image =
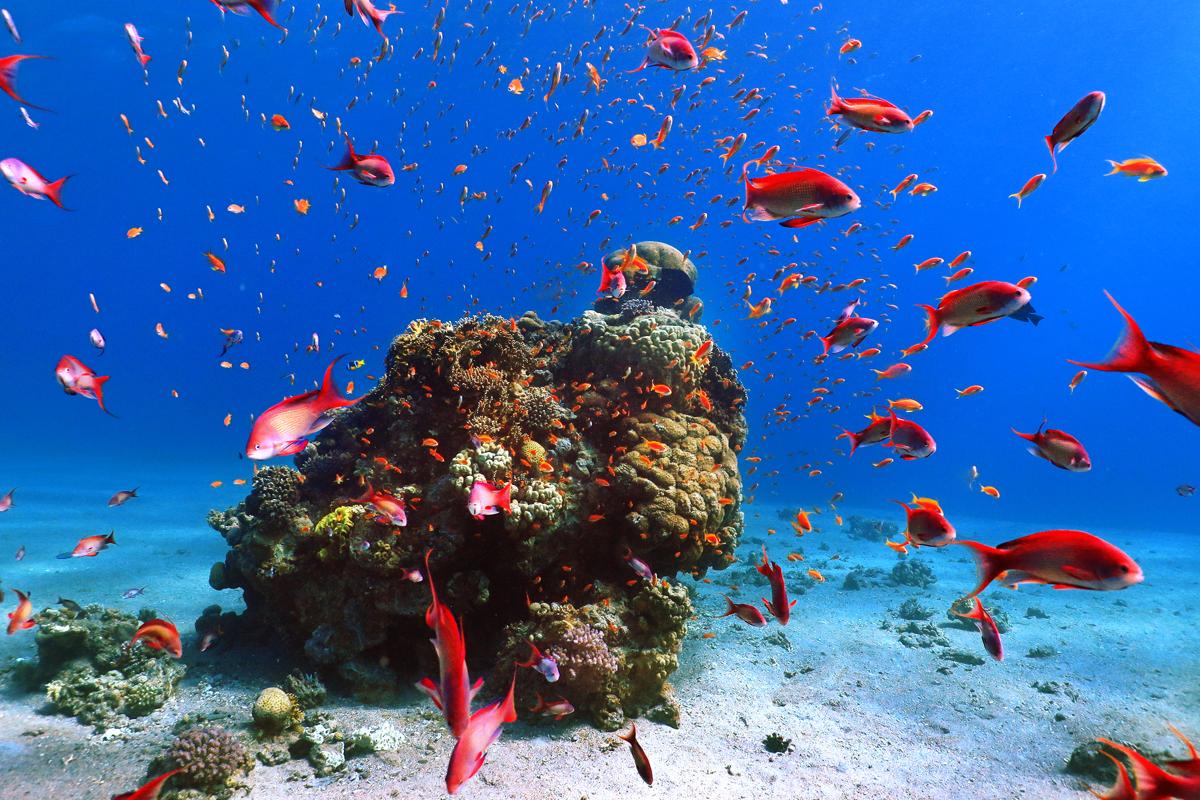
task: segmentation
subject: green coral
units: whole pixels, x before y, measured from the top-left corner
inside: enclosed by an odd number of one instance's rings
[[[337,506],[318,521],[312,532],[317,536],[328,539],[345,537],[349,534],[359,516],[365,513],[365,508],[361,506],[348,506]]]
[[[43,686],[49,703],[59,712],[102,730],[123,717],[145,716],[160,707],[173,695],[187,668],[164,651],[129,644],[141,621],[154,618],[156,613],[149,609],[142,610],[138,617],[94,604],[75,612],[61,607],[46,608],[37,616],[39,624],[35,638],[38,654],[37,663],[27,668],[25,677],[28,682]]]
[[[325,702],[327,695],[327,689],[316,674],[307,674],[297,670],[285,677],[284,688],[289,696],[293,697],[297,706],[301,709],[306,711],[320,706]]]

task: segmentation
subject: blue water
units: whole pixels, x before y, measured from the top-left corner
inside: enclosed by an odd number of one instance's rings
[[[204,0],[135,5],[102,1],[65,9],[9,0],[24,43],[0,35],[0,56],[21,51],[55,57],[21,65],[18,84],[41,128],[23,125],[16,103],[0,96],[0,157],[18,156],[51,179],[74,174],[63,194],[69,213],[0,186],[0,238],[4,243],[0,493],[16,486],[17,509],[0,517],[0,559],[22,544],[42,559],[113,525],[107,494],[141,484],[144,499],[126,508],[139,530],[203,529],[203,509],[240,500],[252,466],[240,457],[253,416],[285,396],[312,387],[334,354],[366,360],[364,369],[336,374],[361,394],[380,371],[388,342],[413,319],[485,311],[569,319],[591,306],[604,253],[638,240],[664,240],[690,253],[699,267],[706,322],[741,370],[750,398],[745,489],[774,525],[774,505],[814,507],[843,491],[848,506],[901,518],[886,501],[915,493],[940,499],[948,515],[1000,521],[1013,536],[1049,528],[1139,532],[1143,544],[1174,535],[1193,550],[1199,497],[1180,497],[1176,486],[1200,483],[1196,427],[1117,375],[1092,372],[1072,395],[1070,359],[1100,361],[1122,328],[1102,290],[1109,289],[1154,340],[1192,348],[1197,342],[1194,201],[1197,7],[1088,2],[978,4],[846,2],[752,2],[745,22],[731,31],[728,5],[713,14],[727,58],[693,74],[623,73],[641,61],[641,32],[622,34],[629,13],[621,2],[546,3],[537,22],[523,5],[451,2],[438,59],[431,59],[437,4],[406,3],[385,25],[396,52],[367,71],[381,39],[333,3],[282,8],[287,40],[256,17],[223,16]],[[972,250],[973,280],[1037,278],[1032,303],[1045,318],[1038,327],[1007,320],[935,340],[904,379],[877,384],[873,376],[924,335],[920,309],[944,293],[944,267],[913,275],[914,263]],[[742,221],[738,164],[760,153],[777,143],[781,162],[843,172],[865,203],[855,215],[796,232]],[[814,362],[823,334],[855,292],[788,291],[764,324],[745,319],[747,274],[754,299],[775,296],[776,272],[792,262],[824,283],[866,278],[860,311],[883,322],[865,345],[884,349],[876,359]],[[866,425],[863,415],[900,396],[918,399],[939,451],[926,461],[871,467],[889,453],[875,446],[847,458],[837,432]],[[832,78],[848,97],[859,87],[932,118],[908,135],[854,134],[839,151],[824,107]],[[1108,95],[1102,118],[1059,156],[1059,170],[1019,208],[1008,195],[1051,165],[1043,138],[1078,98],[1096,89]],[[1083,440],[1096,466],[1087,474],[1069,474],[1031,456],[1009,427],[1032,432],[1043,418]],[[342,158],[338,119],[363,153],[375,142],[398,171],[393,188],[371,189],[324,169]],[[109,418],[92,401],[62,394],[52,369],[67,352],[108,376]],[[1107,160],[1153,155],[1171,174],[1150,184],[1107,175]],[[666,26],[681,15],[689,37],[703,8],[651,2],[638,22]],[[886,190],[912,171],[939,186],[936,195],[892,201]],[[133,20],[152,59],[146,82],[121,27]],[[634,133],[653,137],[668,110],[675,124],[662,151],[630,146]],[[744,132],[748,143],[724,171],[714,141]],[[202,582],[212,553],[187,552],[197,560],[174,578]],[[219,327],[246,330],[223,369]],[[806,406],[820,379],[844,379],[822,406]],[[971,465],[1002,494],[996,501],[967,486]],[[571,79],[543,101],[556,60]],[[583,63],[595,63],[607,83],[597,97]],[[731,96],[754,86],[765,99],[740,106]],[[851,59],[836,52],[849,35],[865,43]],[[542,215],[533,209],[547,179],[556,184]],[[102,356],[87,343],[94,326],[108,339]],[[528,66],[523,96],[504,88]],[[225,259],[226,274],[210,271],[206,250]],[[276,132],[263,120],[282,113],[292,128]],[[980,383],[983,394],[956,400],[955,389]],[[701,78],[716,76],[689,111]],[[908,232],[915,240],[897,253],[890,246]],[[487,196],[459,204],[463,187]],[[585,134],[572,136],[586,109]],[[671,111],[671,91],[687,86]]]

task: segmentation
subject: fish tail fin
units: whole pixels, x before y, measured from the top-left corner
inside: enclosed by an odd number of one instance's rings
[[[1055,148],[1055,144],[1051,136],[1049,135],[1044,138],[1052,159],[1053,168],[1052,173],[1054,175],[1057,171],[1057,162]]]
[[[819,338],[823,345],[823,355],[828,355],[830,351],[831,341],[832,337],[828,336],[819,337]]]
[[[271,13],[270,5],[273,4],[262,0],[247,0],[247,3],[265,19],[271,25],[281,30],[286,32],[286,29],[278,22],[274,18]]]
[[[1018,209],[1022,208],[1021,207],[1023,198],[1021,194],[1019,192],[1008,195],[1008,197],[1016,199],[1018,204]]]
[[[843,433],[838,435],[836,439],[845,438],[850,440],[851,444],[851,448],[848,456],[852,456],[861,442],[860,437],[854,432],[847,429],[843,429]]]
[[[1129,760],[1137,790],[1137,797],[1149,800],[1176,796],[1172,790],[1172,776],[1167,773],[1136,750],[1103,738],[1098,738],[1097,741],[1125,755]]]
[[[110,533],[106,538],[105,536],[104,542],[107,544],[113,545],[117,544],[115,540],[115,531],[110,531]]]
[[[1014,428],[1010,428],[1012,432],[1021,438],[1032,442],[1035,438],[1035,434],[1022,433]]]
[[[636,723],[631,723],[631,730],[627,733],[618,733],[617,736],[624,741],[632,744],[636,739]]]
[[[1105,361],[1101,363],[1089,363],[1070,360],[1069,362],[1082,367],[1103,371],[1126,372],[1145,372],[1153,356],[1153,350],[1133,317],[1121,307],[1107,290],[1105,294],[1125,320],[1126,327]]]
[[[1003,551],[980,543],[968,540],[954,540],[948,544],[967,546],[975,557],[979,582],[975,589],[962,599],[975,597],[980,593],[999,575],[1007,569],[1003,560]]]
[[[151,56],[143,53],[137,56],[141,66],[144,68],[149,61],[151,61]]]
[[[93,380],[93,390],[97,401],[100,407],[105,413],[112,414],[105,406],[104,395],[104,386],[110,378],[110,376],[96,376]]]
[[[727,611],[720,617],[724,617],[736,614],[736,607],[733,601],[728,595],[723,595],[727,602]]]
[[[319,395],[320,404],[323,408],[330,409],[353,405],[359,400],[350,400],[341,395],[332,378],[334,366],[346,356],[343,354],[338,356],[330,363],[325,372]]]
[[[650,62],[647,56],[639,66],[631,70],[624,71],[626,74],[630,74],[640,72],[648,66]]]
[[[826,112],[828,117],[841,112],[843,109],[841,99],[838,95],[835,83],[831,83],[831,96],[830,103]]]
[[[46,185],[45,192],[45,196],[61,209],[66,209],[62,202],[61,195],[62,190],[68,180],[74,176],[68,175]]]
[[[532,668],[535,663],[539,660],[540,653],[532,641],[527,642],[531,649],[529,659],[526,661],[515,661],[514,664],[518,667]]]
[[[924,304],[917,305],[926,312],[926,318],[925,322],[926,330],[926,337],[922,340],[921,344],[926,345],[934,339],[941,324],[938,311],[935,307]]]
[[[354,150],[352,142],[348,134],[345,138],[347,148],[346,152],[341,161],[337,164],[326,169],[338,171],[352,170],[355,165],[356,161],[356,154]]]
[[[1106,159],[1112,168],[1110,172],[1106,173],[1105,176],[1109,176],[1120,173],[1120,166],[1119,162],[1110,159]]]
[[[1114,785],[1103,794],[1089,787],[1088,791],[1099,800],[1121,800],[1121,798],[1133,798],[1137,796],[1129,775],[1124,763],[1105,750],[1098,751],[1116,764],[1117,775]]]
[[[416,684],[416,688],[420,690],[430,698],[438,709],[442,710],[444,706],[440,691],[437,685],[430,678],[424,678]]]

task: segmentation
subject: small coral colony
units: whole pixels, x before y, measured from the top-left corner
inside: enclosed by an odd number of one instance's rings
[[[186,648],[204,652],[264,630],[287,631],[317,671],[360,687],[390,688],[415,659],[429,673],[418,685],[440,712],[456,743],[446,756],[446,789],[453,794],[474,777],[507,723],[532,715],[558,721],[576,714],[609,731],[638,716],[677,725],[680,711],[669,685],[694,606],[680,575],[696,578],[732,564],[744,523],[738,454],[747,439],[746,392],[730,359],[704,325],[696,264],[671,245],[646,240],[605,256],[595,306],[568,322],[480,315],[451,322],[417,319],[390,344],[384,376],[364,396],[349,400],[336,385],[337,358],[327,366],[319,388],[286,398],[255,416],[244,455],[257,462],[293,456],[295,467],[261,465],[243,502],[208,518],[229,549],[209,573],[212,588],[242,590],[245,612],[204,611]],[[8,635],[35,629],[38,661],[23,668],[56,710],[98,727],[150,713],[172,697],[184,673],[184,643],[175,624],[148,611],[137,616],[65,599],[36,613],[28,594],[15,590]],[[164,791],[226,792],[255,763],[307,757],[319,775],[337,771],[351,755],[385,749],[401,735],[388,724],[345,732],[322,708],[326,691],[315,674],[296,673],[261,694],[252,709],[255,743],[221,727],[186,729],[149,768],[149,782],[121,798],[151,800]],[[993,546],[960,539],[937,500],[916,496],[901,505],[907,522],[894,551],[959,546],[976,558],[979,580],[953,611],[979,629],[982,650],[999,662],[1004,656],[1001,631],[980,596],[995,581],[1097,591],[1121,590],[1143,581],[1138,563],[1111,543],[1083,531],[1046,530]],[[858,194],[839,178],[816,169],[789,168],[778,145],[743,165],[744,223],[774,221],[791,230],[826,225],[861,208]],[[1147,340],[1132,317],[1117,305],[1127,329],[1110,360],[1080,367],[1131,374],[1150,396],[1200,425],[1200,354]],[[1013,283],[989,280],[958,287],[924,309],[929,334],[877,377],[897,378],[936,337],[1005,319],[1037,324],[1031,301],[1032,277]],[[675,25],[645,32],[636,81],[652,84],[676,73],[707,71],[700,88],[716,83],[725,53],[712,44],[744,23],[743,10],[718,28],[711,11],[696,23],[700,45]],[[1126,745],[1102,739],[1118,775],[1102,799],[1200,798],[1200,757],[1186,740],[1189,758],[1158,765]],[[783,270],[777,296],[745,301],[750,319],[766,318],[787,291],[858,290],[822,343],[820,359],[878,354],[862,347],[880,325],[862,314],[867,278],[833,287],[814,276]],[[932,433],[906,417],[921,404],[901,399],[859,431],[845,431],[850,453],[877,444],[901,461],[928,458],[937,450]],[[840,97],[835,89],[826,112],[850,135],[906,135],[928,120],[874,96]],[[764,549],[757,570],[771,597],[760,606],[725,596],[729,624],[787,625],[793,608],[782,567]],[[1082,443],[1065,431],[1043,427],[1021,435],[1035,455],[1064,470],[1087,471],[1092,463]],[[1056,172],[1061,151],[1100,119],[1106,95],[1092,91],[1075,104],[1045,139]],[[330,167],[369,187],[391,187],[397,174],[383,153],[360,153],[347,135],[345,159]],[[0,171],[17,192],[62,206],[65,178],[52,181],[19,159],[6,158]],[[107,376],[64,354],[55,373],[65,392],[105,405]],[[275,0],[212,0],[216,7],[282,29]],[[36,128],[16,84],[18,68],[36,68],[40,54],[0,58],[0,85]],[[380,33],[382,62],[393,46],[384,25],[396,9],[348,0],[345,8]],[[117,543],[113,534],[86,536],[60,558],[96,558]],[[1113,172],[1147,181],[1167,174],[1152,158],[1113,162]],[[653,768],[632,724],[624,735],[640,778],[653,783]],[[890,195],[928,196],[938,188],[909,174]],[[590,92],[604,92],[611,48],[598,67],[586,64]],[[972,275],[969,251],[948,262],[948,286]],[[655,139],[634,135],[631,146],[661,148],[674,123],[667,114]],[[152,61],[134,24],[125,31],[141,68]],[[222,357],[245,340],[242,330],[223,329]],[[1039,173],[1012,196],[1021,204],[1048,179]],[[725,163],[748,141],[745,133],[723,141]],[[545,101],[566,82],[560,62],[550,76]],[[797,536],[814,530],[808,511],[791,520]],[[775,734],[765,746],[785,754],[792,744]],[[114,495],[111,506],[139,499],[135,488]],[[488,681],[470,674],[468,663],[490,665]],[[838,55],[850,59],[862,43],[849,39]],[[225,273],[225,259],[205,253],[212,270]],[[547,182],[536,210],[543,212],[554,185]],[[269,122],[279,132],[292,126],[278,113]],[[944,265],[935,257],[915,266],[918,272]],[[91,343],[103,353],[105,336],[94,328]],[[507,84],[520,95],[529,71]],[[12,14],[3,12],[11,35],[21,42]],[[0,512],[14,509],[10,491]]]

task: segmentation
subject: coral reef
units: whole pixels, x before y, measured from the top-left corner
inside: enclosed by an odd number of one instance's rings
[[[278,687],[270,687],[262,690],[252,707],[252,715],[255,725],[264,733],[275,734],[285,730],[298,728],[304,716],[303,711],[293,697]]]
[[[47,608],[37,615],[39,623],[35,636],[38,660],[27,667],[23,676],[24,682],[45,688],[47,700],[59,712],[72,716],[100,730],[118,722],[121,717],[143,716],[161,707],[172,695],[187,669],[164,651],[128,644],[141,622],[156,617],[156,611],[144,609],[136,616],[94,604],[75,610],[60,606]]]
[[[893,538],[898,535],[900,528],[894,521],[877,520],[855,515],[851,515],[846,519],[845,530],[847,536],[851,538],[881,542]]]
[[[730,360],[699,323],[695,265],[667,244],[643,243],[637,247],[649,270],[629,276],[632,286],[655,286],[636,302],[603,303],[570,322],[546,321],[530,313],[514,320],[480,315],[453,323],[417,319],[392,342],[381,382],[354,406],[333,412],[331,425],[295,459],[296,468],[273,466],[256,473],[250,495],[236,507],[209,517],[231,549],[209,577],[213,587],[243,590],[247,621],[295,636],[310,659],[358,687],[388,683],[380,664],[416,674],[430,669],[424,613],[430,596],[421,564],[428,550],[439,593],[464,623],[472,657],[499,668],[524,657],[522,636],[554,646],[567,667],[562,690],[578,709],[609,728],[629,714],[651,710],[671,720],[676,714],[666,686],[691,608],[686,590],[637,578],[624,556],[635,556],[661,578],[728,567],[743,527],[737,453],[746,441],[745,394]],[[392,527],[359,503],[367,485],[405,501],[407,526]],[[479,487],[512,494],[508,506],[467,505]],[[221,618],[210,615],[204,626],[213,629]]]
[[[237,778],[254,768],[254,761],[249,751],[241,742],[235,734],[222,727],[192,728],[179,735],[170,745],[160,762],[162,769],[180,769],[175,779],[177,785],[202,789],[207,793],[221,794],[236,783]]]

